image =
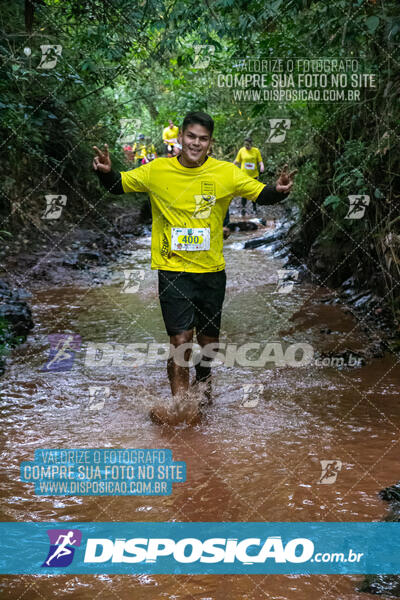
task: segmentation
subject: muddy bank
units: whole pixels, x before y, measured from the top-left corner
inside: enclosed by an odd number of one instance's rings
[[[372,346],[367,353],[379,358],[386,350],[398,354],[400,350],[400,325],[394,315],[391,304],[391,298],[379,284],[378,273],[368,279],[362,278],[362,270],[343,277],[344,272],[337,260],[338,249],[334,243],[325,247],[316,242],[311,245],[304,238],[304,230],[299,209],[291,203],[285,201],[282,205],[278,227],[267,235],[246,242],[245,248],[263,247],[270,251],[274,258],[284,259],[284,268],[288,273],[287,279],[295,284],[303,281],[312,283],[330,290],[320,299],[323,304],[344,305],[359,322],[363,330],[371,340]],[[269,213],[271,207],[266,207]]]
[[[120,259],[131,251],[132,241],[149,232],[148,226],[151,221],[147,204],[144,200],[142,204],[125,207],[110,203],[107,208],[106,213],[81,224],[64,221],[41,222],[39,227],[21,228],[3,243],[0,249],[0,376],[4,373],[6,361],[11,349],[25,342],[27,335],[34,326],[30,305],[31,291],[45,287],[72,285],[97,287],[110,275],[106,270],[99,272],[98,267],[105,266]]]
[[[34,288],[44,285],[52,285],[74,283],[87,283],[93,279],[91,268],[104,265],[120,257],[123,252],[128,250],[131,242],[148,231],[147,227],[150,222],[146,202],[141,205],[135,205],[128,207],[110,203],[105,214],[84,223],[75,223],[55,221],[50,224],[42,222],[40,230],[32,228],[15,233],[10,241],[5,244],[0,252],[0,276],[16,285]]]
[[[20,288],[13,288],[4,280],[0,279],[0,375],[2,375],[5,369],[5,362],[10,350],[25,341],[29,332],[34,326],[31,310],[26,300],[30,298],[31,294],[25,290]]]
[[[336,238],[328,239],[321,223],[314,223],[308,215],[299,215],[288,231],[284,244],[288,249],[290,257],[289,263],[295,268],[300,268],[303,279],[334,290],[334,296],[329,302],[346,304],[354,315],[366,328],[379,333],[382,351],[391,351],[399,355],[400,347],[400,336],[398,280],[392,275],[388,267],[384,268],[372,252],[372,244],[366,248],[360,244],[355,248],[349,243],[354,241],[350,235],[343,239]],[[389,291],[386,276],[390,278],[391,286]]]
[[[370,289],[363,288],[356,276],[349,277],[339,285],[333,285],[331,274],[335,268],[325,255],[325,262],[318,262],[318,269],[315,268],[316,255],[315,251],[307,254],[301,241],[302,231],[300,223],[300,213],[297,207],[289,203],[283,203],[281,207],[266,207],[263,212],[270,214],[272,208],[276,217],[277,227],[245,242],[244,249],[262,248],[274,257],[283,261],[283,268],[285,272],[283,284],[295,287],[304,281],[321,286],[323,293],[319,294],[318,303],[327,306],[337,305],[356,319],[363,336],[367,341],[359,356],[363,364],[373,357],[381,357],[387,351],[397,351],[400,346],[400,338],[390,308],[381,297]],[[332,342],[345,332],[346,325],[343,321],[338,324],[337,332],[328,327],[321,327],[321,333],[331,337]],[[347,362],[352,349],[344,346],[338,354],[336,345],[329,342],[327,337],[327,347],[333,345],[336,349],[335,355]],[[332,357],[328,349],[320,358]],[[265,216],[260,220],[265,224]],[[324,310],[321,306],[321,316]],[[259,230],[264,228],[260,225]]]

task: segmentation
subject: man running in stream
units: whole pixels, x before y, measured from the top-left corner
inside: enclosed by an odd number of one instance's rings
[[[96,154],[92,164],[101,182],[111,193],[147,192],[151,198],[152,214],[151,268],[158,270],[159,298],[165,326],[175,351],[167,363],[167,371],[173,397],[177,405],[182,405],[189,397],[189,368],[175,357],[183,353],[185,362],[190,360],[194,329],[203,354],[196,365],[196,382],[203,390],[208,401],[211,397],[211,365],[210,347],[215,352],[218,347],[222,305],[224,300],[226,280],[223,247],[222,224],[233,196],[243,196],[264,205],[278,202],[286,197],[293,184],[293,174],[288,174],[285,167],[275,185],[266,185],[251,178],[231,163],[208,157],[207,153],[211,143],[214,126],[213,120],[207,113],[193,112],[186,115],[178,138],[182,148],[178,157],[161,158],[133,170],[119,173],[112,170],[107,143],[102,151],[94,146]],[[152,414],[156,421],[168,420],[168,414]]]

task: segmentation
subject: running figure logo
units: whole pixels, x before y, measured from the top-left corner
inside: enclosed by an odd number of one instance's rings
[[[120,118],[120,134],[117,142],[121,144],[128,144],[134,141],[141,126],[141,119],[135,118]]]
[[[333,484],[336,480],[339,473],[342,467],[342,462],[339,460],[320,460],[321,468],[322,472],[318,483],[323,484]]]
[[[72,546],[78,547],[81,543],[82,536],[82,532],[76,529],[51,529],[46,531],[49,537],[50,547],[47,558],[41,566],[44,567],[65,567],[71,564],[73,559],[75,550]]]
[[[67,199],[67,195],[45,195],[46,203],[46,208],[44,213],[42,219],[54,220],[60,217],[63,209],[66,205]]]
[[[194,57],[192,67],[196,69],[204,69],[208,67],[210,63],[211,57],[215,52],[215,45],[200,45],[198,44],[193,46],[194,52]]]
[[[55,67],[57,63],[59,57],[61,57],[62,47],[61,45],[40,45],[42,55],[40,63],[37,68],[44,69],[51,69]]]
[[[289,293],[292,291],[296,281],[298,281],[299,271],[292,269],[283,269],[281,270],[277,270],[278,277],[278,281],[277,288],[274,293]]]
[[[212,207],[216,204],[216,196],[208,194],[209,195],[203,194],[199,195],[194,195],[195,203],[195,209],[192,216],[199,219],[209,218],[210,216]]]
[[[360,219],[364,216],[365,212],[367,206],[369,206],[370,200],[370,195],[348,195],[349,202],[349,206],[347,216],[346,214],[345,219]]]
[[[76,352],[80,350],[81,344],[81,336],[77,334],[52,334],[48,336],[48,338],[51,345],[49,361],[43,367],[42,371],[50,371],[57,372],[70,370],[72,368]]]
[[[240,406],[248,408],[253,408],[258,406],[260,398],[262,398],[262,394],[264,390],[264,384],[245,384],[242,386],[243,390],[243,398],[240,404]]]
[[[291,123],[291,119],[269,119],[271,130],[267,139],[267,143],[281,143],[285,141],[287,131],[290,129]]]
[[[133,269],[135,270],[128,269],[124,269],[124,273],[125,279],[121,293],[136,293],[139,289],[141,279],[144,280],[145,271],[141,270]]]
[[[89,386],[89,399],[88,410],[99,410],[103,409],[106,401],[110,395],[110,386]]]

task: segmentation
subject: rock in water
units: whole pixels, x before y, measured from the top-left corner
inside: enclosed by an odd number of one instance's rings
[[[7,282],[0,280],[0,376],[4,371],[4,364],[3,355],[5,355],[8,347],[13,347],[25,340],[29,332],[34,326],[30,306],[22,299],[31,296],[26,290],[11,289]]]
[[[12,337],[20,337],[25,340],[29,332],[34,326],[31,310],[27,303],[22,299],[30,296],[25,290],[11,290],[10,286],[3,280],[0,280],[0,319],[5,319],[9,324]]]

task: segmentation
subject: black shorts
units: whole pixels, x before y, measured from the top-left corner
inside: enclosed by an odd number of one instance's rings
[[[168,335],[172,336],[191,329],[196,328],[197,334],[203,334],[210,337],[218,337],[220,328],[222,307],[225,295],[226,279],[225,270],[207,273],[195,273],[158,270],[159,282],[159,297],[164,321]]]

